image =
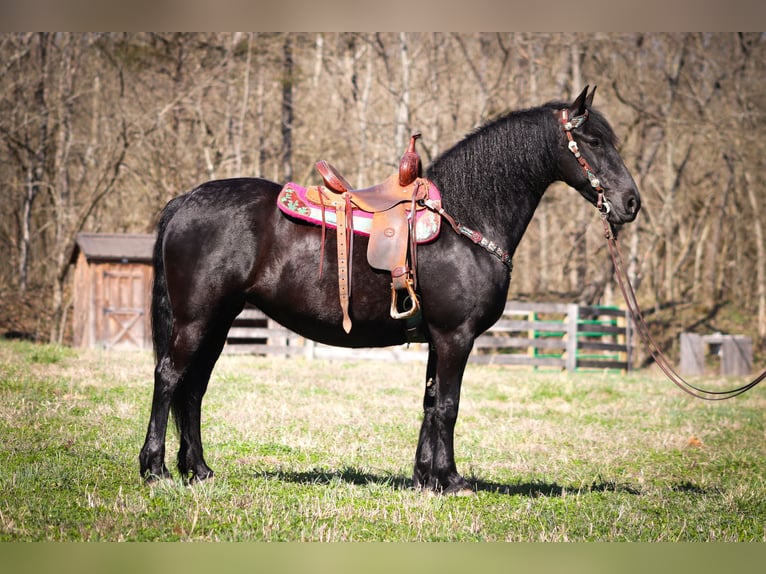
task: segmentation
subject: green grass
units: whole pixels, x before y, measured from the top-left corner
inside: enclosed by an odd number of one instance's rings
[[[229,356],[219,361],[202,408],[206,458],[217,474],[214,481],[190,487],[177,478],[149,488],[139,480],[137,455],[143,441],[151,396],[152,358],[147,354],[75,350],[5,341],[0,346],[0,540],[79,540],[438,541],[763,541],[766,537],[765,386],[726,403],[705,403],[685,396],[666,380],[647,374],[566,374],[469,365],[464,384],[455,444],[459,470],[476,484],[476,497],[430,496],[412,489],[411,472],[420,420],[424,365],[347,363]],[[170,464],[178,442],[171,430],[168,442]]]

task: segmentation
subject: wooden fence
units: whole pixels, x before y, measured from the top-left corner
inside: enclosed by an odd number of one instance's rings
[[[601,307],[583,307],[573,304],[511,302],[507,303],[503,316],[492,328],[476,340],[471,360],[479,363],[559,368],[571,371],[579,369],[607,369],[630,370],[631,331],[626,312],[615,308]]]
[[[705,374],[706,368],[705,354],[718,355],[720,362],[720,373],[725,376],[746,376],[751,374],[753,362],[752,355],[752,339],[744,335],[726,335],[719,333],[704,335],[693,333],[680,333],[680,374],[697,376]]]
[[[625,311],[606,307],[581,307],[575,304],[526,303],[509,301],[501,318],[492,328],[476,340],[470,361],[477,363],[565,369],[571,372],[580,369],[631,370],[631,327]],[[428,348],[424,343],[377,349],[347,349],[319,344],[301,337],[279,325],[255,309],[246,309],[236,319],[229,333],[224,353],[273,354],[287,356],[303,356],[307,358],[346,359],[366,359],[402,361],[426,361]]]

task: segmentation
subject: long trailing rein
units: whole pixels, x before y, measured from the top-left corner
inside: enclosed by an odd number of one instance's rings
[[[670,380],[683,391],[697,398],[710,401],[718,401],[730,399],[744,393],[757,385],[766,378],[766,369],[752,381],[737,388],[723,391],[713,391],[700,388],[691,384],[677,373],[666,356],[659,348],[652,337],[637,300],[635,293],[626,273],[624,262],[618,243],[606,218],[607,214],[605,210],[601,209],[601,217],[604,227],[605,236],[620,288],[636,328],[655,362]]]
[[[597,207],[599,211],[609,251],[614,267],[619,286],[636,329],[657,365],[674,384],[689,395],[703,400],[716,401],[731,399],[748,391],[766,379],[766,368],[760,375],[750,382],[737,388],[723,391],[714,391],[703,389],[691,384],[678,374],[665,354],[659,349],[650,332],[625,269],[624,260],[615,235],[607,218],[611,207],[604,195],[604,190],[594,172],[586,160],[581,154],[571,132],[587,119],[588,111],[569,120],[567,109],[561,111],[561,122],[567,136],[569,148],[576,158],[594,190],[598,193]]]

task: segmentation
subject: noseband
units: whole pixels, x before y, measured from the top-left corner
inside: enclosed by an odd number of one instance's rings
[[[569,118],[568,109],[563,109],[560,113],[560,120],[568,140],[568,148],[576,158],[591,186],[598,193],[597,207],[603,215],[607,215],[611,210],[611,205],[605,198],[605,192],[599,180],[591,166],[585,158],[580,152],[577,142],[573,138],[572,131],[583,124],[587,120],[590,112],[586,109],[583,114]]]

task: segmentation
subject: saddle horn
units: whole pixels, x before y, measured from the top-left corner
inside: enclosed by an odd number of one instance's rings
[[[421,133],[419,132],[412,135],[407,149],[400,160],[399,171],[399,186],[406,186],[412,183],[417,178],[422,176],[422,166],[420,157],[415,148],[415,143],[417,139],[421,137]]]

